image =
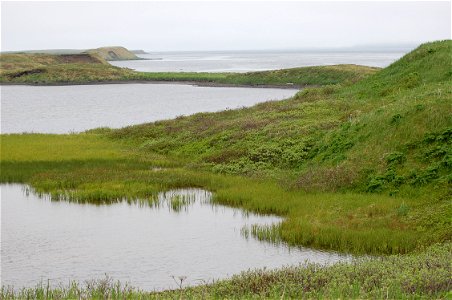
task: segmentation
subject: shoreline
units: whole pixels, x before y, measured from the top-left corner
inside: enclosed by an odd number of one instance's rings
[[[120,84],[168,84],[189,85],[203,87],[226,87],[249,88],[263,88],[284,89],[288,89],[299,90],[303,88],[310,87],[318,87],[318,85],[277,85],[267,84],[251,85],[241,84],[221,83],[213,82],[191,81],[185,81],[155,80],[114,80],[112,81],[101,81],[79,82],[64,82],[42,83],[18,82],[0,82],[0,86],[12,86],[16,85],[21,86],[64,86],[87,85],[97,85]]]

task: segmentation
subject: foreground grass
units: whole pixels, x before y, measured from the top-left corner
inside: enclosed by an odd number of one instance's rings
[[[451,296],[450,291],[452,287],[450,260],[452,252],[451,243],[440,245],[435,245],[416,253],[401,256],[397,255],[382,258],[364,259],[356,260],[350,263],[341,263],[327,267],[315,264],[307,263],[297,266],[286,267],[278,270],[258,270],[244,272],[229,279],[195,287],[182,288],[178,290],[159,292],[147,292],[116,282],[109,278],[98,280],[88,281],[84,284],[73,282],[67,286],[57,287],[50,287],[45,283],[32,288],[15,291],[7,287],[3,287],[0,294],[2,299],[310,299],[314,298],[399,299],[446,299]]]

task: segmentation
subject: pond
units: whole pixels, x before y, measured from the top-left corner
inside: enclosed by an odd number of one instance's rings
[[[248,269],[267,267],[272,268],[309,261],[327,264],[350,259],[349,256],[303,248],[290,248],[285,245],[258,241],[252,237],[243,234],[243,230],[253,224],[266,225],[282,221],[279,217],[258,215],[211,203],[212,193],[199,189],[180,189],[160,193],[153,202],[138,201],[131,203],[123,202],[107,205],[80,204],[66,201],[51,201],[47,196],[37,197],[27,186],[18,184],[2,184],[1,189],[1,281],[3,286],[32,287],[41,281],[47,283],[48,278],[52,286],[72,280],[83,282],[88,279],[104,278],[106,273],[114,279],[147,290],[177,288],[172,276],[187,276],[184,286],[210,282],[214,279],[224,278]]]
[[[285,99],[294,95],[299,90],[293,89],[218,87],[203,87],[180,84],[106,84],[102,85],[46,86],[1,86],[1,133],[20,133],[24,132],[47,133],[61,133],[78,132],[99,127],[106,127],[117,128],[142,123],[174,118],[181,115],[187,115],[202,112],[209,112],[251,106],[260,102]]]

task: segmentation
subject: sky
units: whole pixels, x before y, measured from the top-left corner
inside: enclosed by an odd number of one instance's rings
[[[242,50],[325,48],[350,47],[364,45],[376,46],[380,45],[419,44],[423,42],[451,38],[451,1],[356,2],[346,2],[254,1],[250,2],[238,1],[227,2],[213,1],[192,2],[188,1],[102,2],[35,2],[1,1],[1,51],[49,49],[86,49],[99,47],[120,45],[130,49],[141,49],[154,51]]]

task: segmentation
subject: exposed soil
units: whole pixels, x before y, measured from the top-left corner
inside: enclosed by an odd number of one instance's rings
[[[34,74],[44,73],[47,70],[40,68],[36,69],[32,69],[30,70],[20,71],[15,73],[9,74],[8,75],[9,78],[12,79],[27,75]]]
[[[98,63],[96,64],[102,63],[100,60],[89,54],[63,54],[65,55],[60,55],[56,56],[57,62],[60,63]]]

